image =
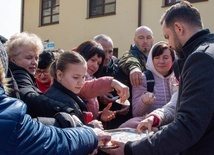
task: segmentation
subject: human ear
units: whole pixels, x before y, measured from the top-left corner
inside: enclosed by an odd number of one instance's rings
[[[180,23],[176,22],[174,24],[174,29],[176,33],[182,35],[184,31],[183,27]]]
[[[56,74],[57,78],[57,82],[58,80],[60,82],[62,79],[63,73],[59,70],[57,70]]]
[[[10,58],[10,61],[16,64],[15,61],[15,59],[14,58]]]

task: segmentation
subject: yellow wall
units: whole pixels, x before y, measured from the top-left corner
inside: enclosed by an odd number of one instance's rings
[[[128,50],[130,46],[133,42],[133,38],[134,32],[138,25],[138,0],[116,0],[116,15],[87,19],[87,0],[60,0],[60,11],[59,24],[52,25],[46,26],[39,26],[40,6],[40,1],[30,0],[25,0],[24,27],[24,31],[27,31],[35,33],[38,35],[44,40],[48,39],[55,42],[55,48],[62,48],[66,50],[70,49],[73,47],[77,46],[84,41],[92,39],[96,35],[102,33],[109,35],[113,39],[115,47],[119,48],[119,56],[121,56],[124,51]],[[163,40],[164,39],[162,35],[161,28],[159,21],[162,14],[168,7],[162,7],[162,0],[142,0],[142,24],[150,27],[154,31],[155,37],[155,41]],[[201,13],[202,17],[204,21],[204,26],[209,27],[211,31],[214,31],[214,20],[209,17],[213,15],[214,1],[210,0],[207,2],[194,3]]]

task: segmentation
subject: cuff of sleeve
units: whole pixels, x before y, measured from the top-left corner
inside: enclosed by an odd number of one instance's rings
[[[156,127],[160,125],[159,124],[160,120],[159,119],[156,115],[152,114],[148,116],[153,116],[154,118],[152,127]]]
[[[132,155],[132,151],[131,146],[132,142],[130,141],[126,143],[124,149],[124,155]]]

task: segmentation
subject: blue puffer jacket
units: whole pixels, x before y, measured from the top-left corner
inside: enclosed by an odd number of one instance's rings
[[[84,126],[83,127],[69,128],[61,129],[51,126],[46,126],[40,123],[33,121],[31,117],[26,114],[26,105],[20,100],[6,96],[4,90],[0,84],[0,145],[0,154],[2,155],[6,154],[10,155],[23,154],[49,155],[54,155],[58,154],[63,155],[72,155],[76,154],[81,155],[86,155],[93,151],[97,147],[98,141],[92,129]]]

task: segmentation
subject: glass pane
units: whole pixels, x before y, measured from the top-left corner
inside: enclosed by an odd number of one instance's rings
[[[43,8],[47,8],[51,7],[51,5],[50,1],[44,1],[43,4]]]
[[[52,22],[58,22],[59,20],[59,15],[56,15],[52,16]]]
[[[48,9],[43,10],[43,16],[50,15],[51,13],[51,9],[50,8]]]
[[[52,0],[52,5],[53,7],[57,5],[59,5],[59,0]]]
[[[90,3],[91,6],[102,5],[103,4],[103,0],[91,0]]]
[[[90,13],[92,14],[90,14],[91,16],[102,15],[103,13],[103,8],[101,7],[95,7],[97,8],[92,8]]]
[[[59,13],[59,7],[55,7],[54,9],[53,7],[53,14]]]
[[[110,4],[112,5],[106,5],[105,8],[105,14],[108,13],[115,13],[115,4]]]
[[[50,23],[50,16],[48,17],[44,17],[43,20],[43,24],[47,24]]]
[[[105,0],[105,3],[116,2],[116,0]]]

